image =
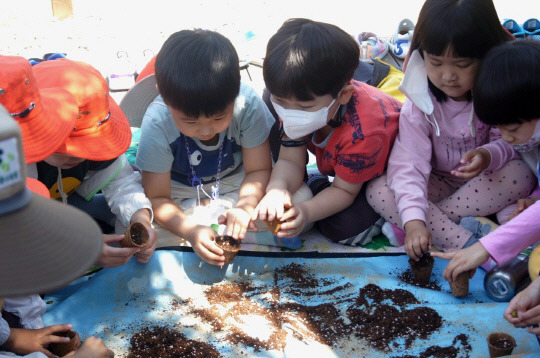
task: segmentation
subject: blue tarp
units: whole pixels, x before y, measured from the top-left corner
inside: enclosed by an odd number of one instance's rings
[[[412,286],[399,279],[399,275],[408,270],[407,255],[398,255],[319,258],[240,254],[226,267],[220,268],[203,263],[192,251],[160,250],[155,252],[149,263],[141,264],[133,259],[124,266],[100,271],[92,275],[81,278],[70,285],[45,297],[48,307],[44,320],[46,324],[72,323],[83,339],[92,335],[103,338],[106,344],[120,357],[127,356],[131,336],[145,326],[164,326],[182,331],[188,338],[206,342],[212,345],[225,356],[290,357],[312,355],[318,357],[398,357],[406,354],[417,356],[431,346],[451,346],[459,334],[466,334],[471,351],[462,351],[460,357],[474,357],[489,356],[485,338],[490,332],[499,331],[511,334],[518,342],[513,354],[525,353],[531,357],[540,355],[540,347],[535,337],[524,330],[515,328],[501,317],[508,303],[493,302],[485,294],[483,288],[484,271],[479,270],[470,282],[470,295],[465,298],[454,298],[441,274],[447,261],[436,259],[432,279],[441,287],[440,291]],[[215,332],[193,314],[193,308],[210,308],[205,293],[209,288],[228,283],[242,283],[250,283],[258,289],[249,295],[254,307],[268,306],[270,289],[277,286],[281,290],[280,303],[293,302],[308,306],[330,303],[346,314],[346,310],[362,288],[372,283],[384,289],[404,289],[411,292],[421,303],[406,305],[404,310],[420,306],[433,308],[443,319],[443,326],[425,339],[416,338],[407,349],[403,338],[399,338],[390,344],[391,350],[384,353],[356,337],[343,337],[343,343],[335,347],[330,347],[310,338],[295,327],[281,327],[289,331],[285,349],[255,352],[252,348],[241,345],[234,345],[224,338],[225,332]],[[257,316],[255,308],[253,317],[232,324],[263,341],[273,333],[263,318]],[[297,288],[289,277],[276,275],[292,264],[301,267],[307,278],[315,278],[314,285]]]

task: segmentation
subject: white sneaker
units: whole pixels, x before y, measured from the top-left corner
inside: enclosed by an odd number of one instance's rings
[[[414,30],[414,24],[411,20],[407,19],[402,19],[399,24],[396,33],[392,36],[388,42],[392,54],[398,58],[403,59],[405,58],[409,51],[412,38]]]

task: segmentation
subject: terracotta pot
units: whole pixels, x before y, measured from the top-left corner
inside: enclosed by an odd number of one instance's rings
[[[271,221],[265,220],[264,221],[274,236],[278,235],[277,234],[280,230],[282,222],[276,218],[275,219]]]
[[[237,254],[239,252],[241,245],[241,240],[235,240],[233,237],[225,235],[219,235],[215,240],[216,245],[224,251],[225,261],[224,265],[228,264]]]
[[[430,280],[431,275],[434,263],[434,260],[432,256],[428,254],[423,255],[419,261],[414,261],[416,260],[409,259],[409,263],[414,276],[415,281],[421,284],[427,284]]]
[[[452,293],[455,297],[464,297],[468,295],[469,291],[469,285],[470,271],[466,271],[459,274],[456,280],[450,282],[450,285]]]
[[[496,332],[491,334],[487,337],[487,341],[490,357],[498,357],[510,355],[516,345],[516,342],[514,338],[508,334],[501,332]]]
[[[145,226],[138,222],[134,222],[136,223],[131,224],[125,233],[123,239],[120,243],[120,247],[141,247],[145,246],[149,239],[149,234]]]
[[[79,335],[76,331],[68,331],[66,332],[62,332],[56,333],[57,336],[68,337],[70,338],[70,341],[63,343],[50,343],[47,349],[52,353],[60,357],[62,357],[73,351],[77,349],[81,346],[81,341]]]

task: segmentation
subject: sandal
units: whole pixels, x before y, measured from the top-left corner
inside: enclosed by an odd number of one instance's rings
[[[358,41],[360,45],[360,60],[364,62],[373,63],[373,59],[376,58],[382,59],[388,52],[388,45],[385,41],[378,38],[374,33],[368,32],[362,32],[358,37]]]

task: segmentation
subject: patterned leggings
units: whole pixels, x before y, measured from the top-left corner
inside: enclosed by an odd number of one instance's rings
[[[439,175],[432,172],[428,185],[428,193],[429,207],[426,219],[426,226],[432,233],[432,239],[433,245],[445,251],[454,251],[462,248],[472,235],[470,231],[458,225],[462,217],[471,216],[487,216],[498,212],[522,198],[527,197],[536,185],[536,176],[522,160],[512,160],[499,170],[482,174],[467,181],[450,176]],[[403,227],[397,208],[394,195],[387,185],[387,177],[384,175],[371,181],[368,185],[366,196],[369,203],[373,209],[388,221],[401,228]]]

